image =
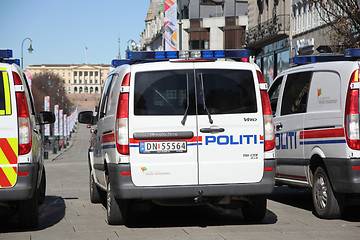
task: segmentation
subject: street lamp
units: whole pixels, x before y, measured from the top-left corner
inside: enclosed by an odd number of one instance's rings
[[[21,52],[21,67],[23,70],[23,47],[25,40],[29,40],[30,42],[30,46],[27,50],[30,52],[28,53],[33,53],[31,52],[35,49],[32,48],[32,40],[30,38],[26,38],[22,41]]]

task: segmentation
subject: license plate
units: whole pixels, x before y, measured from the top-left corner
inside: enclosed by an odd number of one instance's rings
[[[165,142],[140,142],[139,145],[139,149],[140,153],[144,154],[155,153],[180,153],[187,152],[187,142],[185,141],[167,141]]]

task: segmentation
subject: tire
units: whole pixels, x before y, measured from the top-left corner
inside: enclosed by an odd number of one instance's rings
[[[28,199],[29,200],[20,201],[18,207],[18,213],[19,225],[20,227],[29,228],[34,228],[38,226],[39,222],[39,210],[38,199],[39,193],[35,192],[32,198]]]
[[[46,174],[44,166],[43,168],[42,175],[40,184],[38,190],[38,202],[39,204],[43,204],[45,200],[46,192]]]
[[[89,175],[90,191],[90,199],[91,203],[101,203],[103,199],[101,195],[101,190],[100,190],[95,183],[93,175],[92,176],[91,171]]]
[[[332,219],[341,217],[344,207],[344,197],[342,194],[338,194],[334,192],[326,172],[322,167],[318,167],[314,174],[312,193],[313,202],[315,210],[316,215],[321,218],[328,219]]]
[[[257,198],[251,199],[250,202],[243,206],[242,211],[245,221],[250,222],[258,222],[263,220],[265,216],[267,208],[267,199],[264,197],[259,197]]]
[[[126,223],[128,212],[128,202],[129,201],[125,200],[116,199],[111,189],[111,185],[109,180],[107,186],[107,220],[109,225],[121,225]]]

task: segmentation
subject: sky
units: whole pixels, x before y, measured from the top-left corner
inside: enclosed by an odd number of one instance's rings
[[[30,45],[30,40],[25,40],[23,47],[24,66],[42,64],[80,64],[84,63],[93,64],[111,64],[111,60],[118,57],[118,38],[120,37],[121,58],[125,58],[126,42],[131,39],[139,43],[140,35],[145,28],[145,20],[151,0],[0,0],[1,29],[0,34],[0,49],[12,49],[14,58],[21,59],[21,48],[24,38],[32,38],[33,53],[27,51]]]

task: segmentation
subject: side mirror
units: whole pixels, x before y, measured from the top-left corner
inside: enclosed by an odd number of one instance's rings
[[[39,119],[40,125],[49,124],[54,123],[55,121],[55,116],[53,112],[47,111],[42,111],[41,113],[40,111]]]
[[[93,113],[92,111],[91,111],[83,111],[78,114],[78,121],[79,123],[88,124],[93,124],[93,118],[94,120]]]

